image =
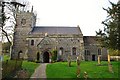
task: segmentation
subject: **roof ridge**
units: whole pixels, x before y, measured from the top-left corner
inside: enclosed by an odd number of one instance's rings
[[[51,26],[34,26],[33,30],[30,32],[34,33],[38,33],[38,34],[42,32],[42,33],[46,33],[47,32],[49,34],[58,34],[56,33],[63,34],[82,34],[82,32],[78,30],[78,27],[71,27],[65,26],[67,27],[63,26],[55,26],[57,27],[53,26],[55,27]]]
[[[55,28],[78,28],[75,26],[33,26],[35,27],[39,27],[37,28],[41,27],[50,28],[48,27],[52,28],[50,27]]]

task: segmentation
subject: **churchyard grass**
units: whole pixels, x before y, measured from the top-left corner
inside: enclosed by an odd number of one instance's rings
[[[33,74],[35,69],[37,69],[35,68],[39,66],[39,64],[38,63],[25,61],[23,60],[22,64],[22,68],[27,70],[31,76]],[[10,57],[8,55],[4,55],[3,57],[3,61],[10,60]]]
[[[33,62],[23,61],[22,66],[22,68],[27,70],[29,72],[29,76],[30,76],[34,73],[35,69],[41,64]]]
[[[113,64],[113,69],[114,73],[110,73],[108,69],[108,66],[107,61],[103,61],[101,62],[101,66],[99,65],[98,67],[97,62],[98,61],[82,61],[80,65],[81,70],[80,74],[80,78],[84,78],[83,75],[84,77],[84,72],[86,71],[88,75],[89,78],[116,78],[120,77],[118,75],[118,65],[120,65],[120,62],[114,61],[111,62],[112,66]],[[47,65],[46,74],[48,79],[49,78],[76,78],[77,75],[76,74],[77,67],[76,62],[72,62],[71,65],[73,66],[69,67],[68,68],[68,63],[66,62],[55,62],[57,63],[52,63]]]
[[[29,70],[30,75],[34,72],[35,68],[39,66],[39,64],[38,63],[25,61],[23,60],[22,64],[22,68],[27,70],[28,72]],[[8,55],[4,55],[3,57],[3,61],[10,60],[10,57]]]

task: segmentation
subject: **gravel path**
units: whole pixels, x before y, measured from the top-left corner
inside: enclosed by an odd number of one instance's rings
[[[33,78],[46,78],[46,65],[49,63],[41,63],[43,64],[39,64],[41,65],[37,68],[36,69],[32,76],[30,77]]]

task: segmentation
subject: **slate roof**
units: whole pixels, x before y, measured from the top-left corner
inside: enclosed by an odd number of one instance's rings
[[[79,27],[71,27],[57,26],[36,26],[32,29],[31,34],[47,33],[50,34],[82,34],[82,33]]]
[[[97,43],[96,39],[99,37],[93,36],[83,36],[84,44],[86,46],[92,44],[97,44]]]

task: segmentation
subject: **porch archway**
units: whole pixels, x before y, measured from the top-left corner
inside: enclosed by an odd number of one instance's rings
[[[49,63],[49,52],[45,51],[43,54],[43,62],[45,63]]]

